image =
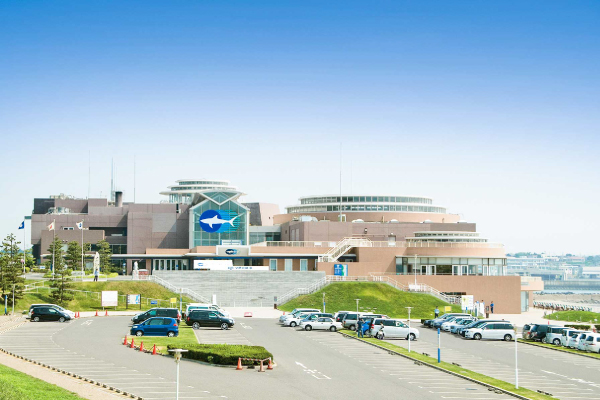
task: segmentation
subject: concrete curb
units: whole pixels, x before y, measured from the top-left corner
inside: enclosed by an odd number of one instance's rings
[[[426,366],[469,381],[488,388],[488,390],[492,390],[498,392],[500,392],[513,397],[524,400],[531,400],[530,398],[523,396],[517,394],[495,386],[490,384],[485,383],[480,381],[445,369],[440,367],[423,362],[417,359],[407,355],[386,348],[376,344],[365,341],[363,341],[356,337],[355,337],[339,331],[337,332],[348,338],[354,339],[373,346],[385,351],[386,351],[413,361],[419,365]]]
[[[568,351],[563,349],[559,347],[555,348],[551,347],[543,346],[534,342],[530,342],[526,341],[523,339],[517,341],[520,343],[528,345],[551,350],[556,351],[567,354],[570,354],[597,360],[600,362],[600,358],[591,356],[583,353],[577,353]]]

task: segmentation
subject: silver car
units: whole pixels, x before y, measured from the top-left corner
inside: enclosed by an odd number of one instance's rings
[[[550,327],[543,341],[546,343],[551,344],[558,346],[562,344],[562,335],[565,328],[561,327]]]

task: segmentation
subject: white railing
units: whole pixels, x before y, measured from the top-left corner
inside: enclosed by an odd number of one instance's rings
[[[24,285],[24,287],[23,291],[28,291],[35,290],[37,291],[39,287],[44,287],[44,285],[45,281],[35,281],[37,282],[32,282],[34,283]]]
[[[325,286],[329,283],[327,277],[323,277],[323,278],[309,286],[305,288],[297,288],[290,291],[286,293],[282,296],[278,296],[277,304],[283,304],[301,295],[310,294],[320,289]]]
[[[418,242],[396,241],[372,241],[365,238],[356,237],[354,238],[346,238],[344,239],[365,240],[366,245],[359,244],[353,247],[373,247],[412,248],[502,248],[505,246],[501,243],[481,242],[477,242],[473,243],[469,242],[464,243],[458,242]],[[322,241],[270,241],[253,244],[252,247],[291,247],[314,248],[335,248],[340,242]]]
[[[184,294],[188,296],[197,301],[204,303],[210,303],[212,302],[205,297],[188,288],[180,288],[176,286],[161,278],[154,275],[148,275],[146,279],[149,281],[152,281],[172,291],[172,292]]]
[[[369,239],[359,238],[344,238],[337,243],[335,247],[331,248],[328,252],[323,255],[318,257],[318,262],[335,262],[339,257],[347,252],[350,248],[355,247],[371,247],[372,243]]]

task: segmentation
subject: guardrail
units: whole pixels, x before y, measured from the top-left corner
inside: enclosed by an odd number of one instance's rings
[[[154,275],[147,275],[146,280],[155,282],[156,283],[176,293],[184,294],[193,299],[202,303],[211,303],[212,301],[190,289],[186,288],[180,288],[161,278]]]
[[[288,292],[282,296],[278,296],[277,304],[283,304],[301,295],[308,294],[312,293],[320,289],[325,286],[329,283],[326,276],[317,282],[313,283],[313,284],[306,288],[297,288],[292,290]]]

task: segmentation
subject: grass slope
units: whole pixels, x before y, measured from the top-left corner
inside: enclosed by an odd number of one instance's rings
[[[95,292],[108,291],[118,291],[119,295],[132,294],[141,294],[142,300],[142,310],[159,306],[147,304],[146,298],[155,299],[160,299],[164,300],[158,304],[162,307],[169,307],[169,298],[175,298],[179,299],[179,295],[168,290],[162,286],[152,282],[130,281],[107,281],[103,282],[73,282],[73,289]],[[74,299],[67,304],[65,308],[75,311],[87,311],[102,310],[101,301],[96,294],[88,294],[76,292]],[[37,292],[26,292],[23,298],[17,301],[15,309],[19,311],[28,310],[31,304],[42,303],[51,303],[53,302],[50,296],[50,290],[42,288]],[[123,298],[119,298],[120,303],[116,310],[122,311],[126,309],[125,304],[121,304]],[[139,305],[136,306],[132,305],[128,309],[134,311],[140,309]],[[185,296],[184,296],[183,303],[193,301]],[[177,308],[179,305],[179,301],[177,301]],[[114,306],[110,309],[114,310]]]
[[[592,321],[593,324],[597,324],[600,319],[600,313],[591,312],[587,311],[558,311],[551,314],[544,316],[545,319],[554,320],[574,322],[588,322]]]
[[[356,298],[361,299],[359,303],[359,312],[373,311],[397,318],[406,318],[408,314],[406,307],[412,307],[411,318],[426,318],[433,317],[435,307],[438,306],[442,312],[444,306],[450,305],[429,294],[403,292],[383,283],[357,282],[340,282],[333,283],[314,293],[298,297],[278,307],[284,311],[289,311],[299,307],[311,307],[322,309],[323,293],[325,293],[326,311],[335,312],[342,310],[356,310]],[[452,306],[452,312],[461,312],[460,306]]]
[[[74,400],[82,398],[75,394],[64,389],[0,364],[0,400]]]

